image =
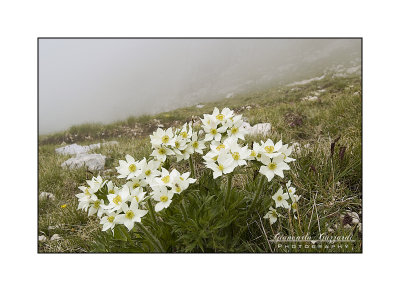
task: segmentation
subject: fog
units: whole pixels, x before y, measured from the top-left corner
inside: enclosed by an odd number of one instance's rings
[[[200,103],[231,96],[236,94],[318,76],[328,68],[340,64],[360,65],[361,42],[359,39],[39,39],[39,133],[44,134],[66,129],[70,126],[87,122],[101,122],[106,123],[144,114],[151,114],[186,106],[193,106]]]

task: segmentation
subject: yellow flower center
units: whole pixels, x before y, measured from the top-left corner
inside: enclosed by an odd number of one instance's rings
[[[137,202],[139,202],[139,197],[138,196],[134,196]]]
[[[213,161],[216,161],[218,159],[218,155],[217,155],[211,159],[215,160]]]
[[[269,165],[268,163],[268,167],[271,171],[272,170],[276,169],[277,165],[274,163],[270,163]]]
[[[61,204],[61,208],[66,208],[67,206],[67,204],[63,204],[62,206]]]
[[[100,200],[96,200],[93,205],[94,209],[95,207],[96,209],[100,207]]]
[[[115,217],[114,216],[110,216],[106,218],[108,219],[107,220],[111,223],[114,221]]]
[[[238,152],[234,152],[232,155],[233,159],[237,161],[238,160],[240,159],[240,154]]]
[[[224,168],[223,165],[218,165],[218,169],[222,171],[223,171]]]
[[[175,184],[175,188],[176,192],[180,193],[181,191],[181,189],[179,185],[177,184]]]
[[[283,199],[282,196],[278,196],[277,199],[279,201],[281,201]]]
[[[162,155],[166,154],[166,150],[164,148],[160,148],[159,150],[158,148],[158,153]]]
[[[180,180],[184,181],[184,178],[182,177],[180,177]]]
[[[145,171],[145,175],[148,176],[153,172],[149,169]]]
[[[218,114],[216,117],[217,120],[222,121],[223,121],[224,117],[224,115],[222,114]]]
[[[212,128],[210,132],[212,135],[216,135],[217,133],[217,129],[213,128]]]
[[[250,156],[255,157],[256,157],[256,153],[253,149],[250,155]]]
[[[114,189],[110,189],[109,192],[109,194],[115,194],[115,190]]]
[[[265,149],[265,151],[269,154],[273,153],[274,149],[274,146],[266,146]]]
[[[129,167],[130,172],[135,172],[137,168],[135,164],[131,164]]]
[[[163,202],[167,202],[168,200],[168,196],[164,195],[160,197],[160,201]]]
[[[257,158],[261,158],[261,154],[259,154],[258,153]]]
[[[170,176],[168,175],[166,176],[165,177],[161,179],[165,184],[169,183],[170,179]]]
[[[296,202],[295,201],[292,205],[293,210],[294,209],[297,209],[298,206]]]
[[[198,148],[198,144],[199,145],[197,141],[194,141],[193,143],[193,147],[196,148]]]
[[[85,190],[85,193],[83,194],[87,195],[91,195],[87,187]]]
[[[180,147],[180,144],[177,140],[175,143],[175,147],[178,148]]]
[[[292,193],[292,189],[289,189],[288,192],[291,193]]]
[[[184,138],[187,138],[188,135],[187,132],[181,132],[181,136]]]
[[[225,145],[223,144],[218,145],[216,148],[219,152],[220,150],[225,148]]]
[[[130,210],[126,212],[125,217],[129,219],[134,219],[132,218],[136,215],[133,213],[134,212]]]
[[[162,143],[167,143],[169,140],[169,136],[168,135],[164,135],[162,138]]]
[[[236,134],[238,132],[238,128],[237,127],[233,127],[231,130],[232,135],[233,134]]]
[[[140,186],[139,182],[137,182],[133,184],[132,187],[134,189],[138,188]]]
[[[120,195],[117,195],[117,196],[113,198],[113,202],[118,205],[118,204],[122,202],[122,199]]]
[[[274,210],[272,213],[271,211],[271,216],[273,216],[275,218],[279,217],[278,216],[276,212]]]

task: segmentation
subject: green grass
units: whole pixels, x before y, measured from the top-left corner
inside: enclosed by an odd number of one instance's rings
[[[361,93],[360,77],[328,78],[305,85],[292,87],[277,87],[241,95],[207,104],[200,109],[193,106],[151,116],[134,117],[110,124],[86,124],[72,127],[67,131],[39,137],[39,193],[43,191],[54,193],[57,198],[53,201],[39,201],[39,235],[50,237],[56,233],[62,236],[62,240],[39,242],[39,252],[146,251],[156,251],[142,242],[139,238],[126,242],[111,241],[106,233],[102,233],[97,219],[77,210],[77,200],[74,195],[78,192],[77,188],[94,175],[100,174],[106,179],[116,180],[115,166],[128,153],[139,159],[150,154],[151,150],[148,136],[160,123],[167,127],[180,125],[196,116],[212,112],[214,107],[228,107],[243,115],[249,123],[270,122],[273,129],[268,137],[276,141],[282,139],[284,143],[297,142],[302,145],[302,150],[295,154],[296,161],[291,166],[292,170],[287,173],[301,198],[299,205],[300,220],[282,219],[271,227],[263,217],[268,210],[273,188],[275,192],[281,181],[275,178],[262,193],[260,201],[251,214],[247,212],[257,180],[253,181],[254,170],[248,169],[234,177],[230,209],[214,213],[200,213],[197,209],[224,208],[220,196],[208,192],[200,197],[193,193],[185,202],[189,217],[193,217],[194,224],[184,223],[179,215],[165,222],[164,227],[154,226],[153,230],[162,241],[167,251],[194,252],[362,252],[361,235],[355,227],[349,228],[344,226],[339,216],[346,211],[361,213],[362,196]],[[120,145],[93,150],[107,156],[106,169],[100,172],[91,173],[84,169],[64,170],[59,165],[70,157],[56,155],[54,150],[64,142],[86,144],[100,142],[104,140],[117,140]],[[327,248],[314,248],[302,249],[278,248],[276,244],[269,244],[266,238],[271,239],[277,232],[288,235],[310,235],[314,237],[322,233],[333,235],[352,235],[356,241],[347,249]],[[300,101],[303,97],[308,96],[321,89],[325,90],[316,102]],[[204,172],[201,159],[198,155],[195,159],[196,171]],[[180,171],[191,171],[186,163],[173,164]],[[178,203],[174,201],[167,213],[179,212]],[[248,137],[247,142],[266,140],[263,136]],[[220,224],[228,221],[228,226],[221,233]],[[331,143],[339,137],[332,154]],[[247,191],[240,191],[244,186]]]

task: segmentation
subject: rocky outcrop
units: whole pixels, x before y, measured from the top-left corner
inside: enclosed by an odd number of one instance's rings
[[[243,122],[242,127],[247,130],[249,135],[266,135],[270,133],[271,129],[271,124],[269,123],[260,123],[253,126],[246,122]]]
[[[75,157],[69,159],[61,164],[62,167],[65,168],[73,169],[82,167],[86,167],[91,171],[104,169],[106,158],[104,155],[98,154],[89,154],[83,153],[85,154],[79,154]]]

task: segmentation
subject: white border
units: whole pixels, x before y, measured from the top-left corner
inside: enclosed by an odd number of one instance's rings
[[[389,1],[370,2],[362,1],[207,1],[69,1],[3,1],[0,5],[0,22],[2,29],[1,60],[2,140],[3,166],[1,170],[3,203],[1,248],[2,252],[2,283],[14,290],[24,289],[59,290],[119,289],[154,290],[158,288],[165,290],[253,290],[278,288],[340,290],[375,288],[385,290],[397,283],[398,265],[391,266],[398,258],[398,224],[399,195],[398,190],[398,100],[398,30],[398,9]],[[248,36],[333,36],[364,37],[364,244],[364,255],[115,255],[36,255],[36,160],[36,40],[38,36]]]

